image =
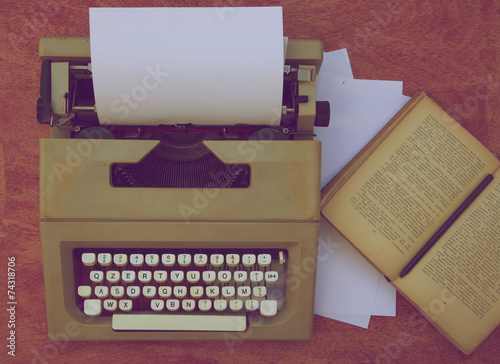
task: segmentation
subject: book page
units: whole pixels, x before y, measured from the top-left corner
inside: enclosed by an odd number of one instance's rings
[[[414,304],[423,309],[429,317],[433,321],[467,352],[472,351],[500,322],[500,172],[496,172],[492,182],[423,258],[408,275],[393,282]]]
[[[495,170],[499,163],[493,155],[462,127],[448,116],[437,104],[425,95],[416,105],[339,190],[322,210],[323,215],[381,271],[393,281],[407,263],[486,175]]]

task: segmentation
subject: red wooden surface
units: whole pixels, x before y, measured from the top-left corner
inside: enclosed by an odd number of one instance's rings
[[[398,80],[404,81],[404,93],[410,96],[423,89],[493,152],[500,153],[499,93],[500,85],[499,59],[500,55],[500,3],[493,1],[450,2],[429,0],[408,3],[396,0],[326,1],[261,1],[239,0],[189,1],[70,1],[66,0],[26,1],[3,0],[0,5],[1,94],[0,149],[0,227],[3,305],[0,324],[2,337],[9,338],[7,307],[7,257],[16,256],[16,358],[9,358],[5,340],[0,353],[1,363],[11,359],[21,362],[133,362],[138,361],[161,362],[251,362],[255,361],[391,363],[452,363],[463,362],[486,363],[497,361],[500,356],[500,329],[495,330],[473,354],[465,356],[450,344],[401,296],[397,296],[397,318],[374,317],[368,330],[316,316],[313,338],[306,342],[62,342],[55,343],[47,338],[40,243],[38,225],[38,139],[49,136],[49,127],[37,125],[35,110],[39,89],[38,39],[43,36],[88,36],[88,6],[242,6],[283,5],[285,35],[294,38],[313,38],[322,40],[326,51],[347,47],[355,78]]]

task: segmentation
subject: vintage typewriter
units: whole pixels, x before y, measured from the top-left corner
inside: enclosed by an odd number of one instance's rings
[[[280,125],[275,127],[237,124],[230,126],[164,125],[152,126],[102,125],[95,111],[89,38],[48,37],[40,40],[41,82],[37,113],[39,123],[50,124],[51,137],[40,141],[40,223],[49,336],[55,338],[72,328],[65,339],[78,340],[307,339],[312,333],[319,220],[320,166],[320,142],[313,140],[315,126],[328,126],[330,113],[328,102],[317,102],[315,96],[315,78],[322,62],[322,43],[314,40],[289,40],[284,69],[283,102]]]

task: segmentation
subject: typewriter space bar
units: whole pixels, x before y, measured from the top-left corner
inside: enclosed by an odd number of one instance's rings
[[[161,331],[236,331],[240,332],[246,330],[246,315],[244,314],[219,315],[209,315],[195,314],[191,315],[175,314],[114,314],[112,318],[112,326],[113,330],[135,330],[144,331],[148,330]]]

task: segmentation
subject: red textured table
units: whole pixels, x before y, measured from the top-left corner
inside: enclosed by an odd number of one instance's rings
[[[373,317],[368,331],[316,315],[313,338],[306,342],[101,342],[53,342],[47,338],[44,289],[38,221],[38,140],[49,136],[49,127],[37,125],[35,107],[39,90],[40,62],[38,58],[38,39],[43,36],[88,36],[88,6],[241,6],[284,5],[284,34],[291,38],[309,38],[322,40],[326,51],[347,47],[355,78],[404,81],[404,93],[409,96],[423,89],[493,152],[500,153],[500,71],[500,3],[493,1],[472,1],[450,2],[425,0],[411,3],[396,0],[328,1],[272,1],[216,0],[212,2],[192,1],[70,1],[66,0],[26,1],[3,0],[0,5],[1,94],[0,149],[0,233],[3,286],[0,330],[3,340],[0,362],[124,362],[253,362],[259,360],[266,362],[415,363],[494,363],[500,356],[500,329],[495,330],[474,353],[468,356],[462,354],[450,344],[401,296],[397,295],[397,318]],[[7,287],[7,256],[16,258],[16,268],[15,359],[8,355],[9,322]]]

